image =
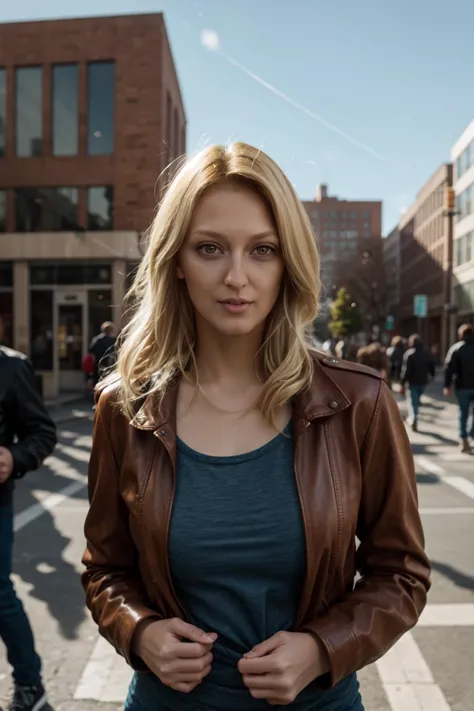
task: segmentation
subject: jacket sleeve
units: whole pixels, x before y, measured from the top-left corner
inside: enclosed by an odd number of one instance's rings
[[[405,352],[402,363],[401,378],[401,383],[403,387],[410,379],[411,373],[411,358],[410,354],[406,353]]]
[[[444,388],[451,388],[453,381],[454,377],[458,374],[459,365],[458,364],[458,360],[457,345],[453,345],[455,346],[451,347],[446,357],[444,365]]]
[[[327,650],[330,666],[330,678],[321,677],[321,686],[333,686],[350,674],[377,660],[387,652],[401,636],[415,625],[426,603],[427,593],[430,587],[430,565],[424,550],[424,538],[418,508],[416,484],[413,460],[409,440],[396,402],[385,383],[381,383],[379,394],[368,431],[361,449],[362,491],[358,519],[357,536],[360,542],[356,555],[357,569],[361,576],[354,588],[344,599],[319,618],[307,625],[306,630],[316,635]]]
[[[119,490],[120,462],[114,450],[107,423],[112,405],[106,401],[108,393],[101,394],[97,405],[89,470],[89,497],[90,507],[85,523],[86,549],[82,561],[86,568],[82,575],[82,584],[86,593],[86,602],[99,629],[100,634],[122,655],[133,669],[144,672],[148,669],[141,660],[132,653],[132,638],[139,624],[144,620],[153,618],[160,619],[160,615],[152,608],[141,578],[138,562],[138,553],[130,532],[128,520],[128,510]]]
[[[9,447],[14,461],[13,477],[18,479],[24,476],[27,472],[39,468],[43,462],[53,451],[57,441],[55,424],[48,413],[36,386],[33,367],[28,359],[18,359],[15,365],[15,374],[7,398],[13,424],[13,429],[18,441]]]

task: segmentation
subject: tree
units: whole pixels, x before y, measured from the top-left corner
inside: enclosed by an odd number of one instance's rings
[[[336,298],[331,306],[331,318],[329,324],[329,328],[333,337],[343,339],[350,335],[354,335],[362,330],[362,319],[357,306],[353,301],[349,293],[345,288],[340,288]]]

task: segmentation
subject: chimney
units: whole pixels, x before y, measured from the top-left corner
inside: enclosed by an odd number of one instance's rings
[[[328,188],[327,184],[322,183],[317,186],[316,193],[316,201],[319,202],[328,197]]]

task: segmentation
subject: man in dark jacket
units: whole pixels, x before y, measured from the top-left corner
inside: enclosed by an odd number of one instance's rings
[[[89,353],[94,357],[94,385],[96,385],[103,373],[107,371],[115,362],[115,349],[116,341],[114,324],[111,322],[104,322],[101,327],[101,332],[93,338],[89,347]]]
[[[420,335],[414,334],[409,338],[408,349],[404,355],[401,376],[401,383],[403,390],[408,383],[409,391],[408,407],[409,413],[407,421],[413,431],[417,432],[418,424],[418,415],[421,398],[430,380],[434,379],[435,375],[435,368],[433,360],[430,354],[424,347]]]
[[[450,396],[453,380],[459,407],[459,430],[462,452],[467,453],[473,453],[468,437],[474,440],[474,328],[469,324],[463,324],[458,331],[458,342],[452,346],[447,355],[445,363],[445,372],[444,395]],[[470,431],[468,434],[468,421],[472,404],[472,421]]]
[[[10,349],[0,346],[0,637],[6,646],[8,660],[13,669],[14,695],[9,710],[14,711],[38,711],[46,706],[47,701],[41,675],[41,661],[35,649],[34,638],[28,618],[20,601],[17,596],[11,579],[14,523],[13,502],[14,483],[28,472],[37,469],[53,450],[56,443],[56,428],[45,408],[35,384],[33,368],[26,356]]]

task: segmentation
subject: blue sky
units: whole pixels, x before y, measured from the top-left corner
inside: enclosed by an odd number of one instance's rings
[[[318,182],[328,181],[331,193],[351,199],[384,199],[384,230],[388,231],[397,221],[402,208],[408,206],[423,183],[441,162],[448,160],[451,146],[474,116],[474,4],[473,0],[348,0],[133,0],[41,0],[16,0],[12,3],[1,2],[0,21],[164,11],[185,102],[188,121],[188,150],[194,150],[206,143],[239,139],[258,145],[271,155],[288,174],[302,199],[312,198]],[[210,51],[201,44],[202,30],[210,30],[218,36],[220,51]],[[257,81],[259,77],[297,104],[299,108]],[[252,78],[236,62],[258,77]]]

